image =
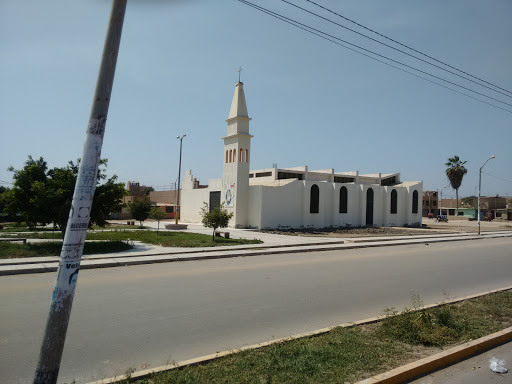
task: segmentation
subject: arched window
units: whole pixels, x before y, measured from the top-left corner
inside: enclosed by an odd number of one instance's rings
[[[347,213],[348,211],[348,192],[346,187],[342,186],[340,189],[339,204],[339,213]]]
[[[232,161],[232,150],[229,150],[229,163],[233,162]]]
[[[239,162],[243,162],[243,149],[240,149],[239,160]]]
[[[226,150],[226,163],[228,163],[228,150]]]
[[[315,184],[311,186],[310,197],[310,213],[319,213],[319,187]]]
[[[248,162],[249,156],[249,154],[248,149],[245,149],[245,162]]]
[[[233,162],[236,162],[236,156],[237,152],[235,148],[233,151]]]
[[[374,200],[374,193],[372,188],[367,189],[366,208],[366,226],[373,226]]]
[[[418,192],[416,189],[413,193],[412,204],[412,213],[418,213]]]
[[[390,213],[392,214],[396,214],[397,212],[397,193],[395,189],[393,189],[391,193],[391,202]]]

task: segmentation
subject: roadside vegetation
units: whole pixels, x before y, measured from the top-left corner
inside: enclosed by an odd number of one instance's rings
[[[129,377],[134,370],[129,370],[124,383],[149,384],[181,383],[339,383],[359,381],[437,352],[442,348],[451,347],[498,331],[512,326],[512,291],[506,291],[454,304],[443,305],[427,310],[422,310],[422,304],[418,296],[413,295],[411,307],[397,313],[393,308],[385,311],[386,317],[378,323],[347,328],[337,328],[330,332],[315,336],[302,338],[248,351],[241,352],[203,364],[178,368],[139,379],[133,379]]]
[[[245,239],[232,239],[216,238],[214,242],[209,235],[185,232],[161,232],[157,233],[153,231],[142,231],[138,232],[124,231],[115,231],[113,232],[97,232],[88,234],[86,239],[95,240],[135,240],[150,244],[168,247],[209,247],[231,245],[256,244],[262,243],[262,241],[255,239],[251,240]]]
[[[29,227],[24,221],[19,223],[0,223],[0,233],[13,233],[20,232],[18,233],[29,232],[59,232],[58,229],[46,226],[39,226]],[[128,230],[147,229],[150,227],[142,226],[138,226],[123,224],[112,224],[108,223],[104,226],[94,225],[88,230],[102,231],[121,230]]]
[[[37,257],[46,256],[59,256],[62,246],[62,241],[48,241],[50,242],[45,242],[26,244],[22,244],[18,242],[0,242],[0,259]],[[112,253],[126,251],[133,248],[133,244],[128,241],[104,241],[100,242],[85,242],[83,255],[92,254]],[[60,238],[60,233],[56,236]]]
[[[261,244],[262,240],[234,239],[216,238],[214,242],[209,235],[184,232],[163,232],[131,230],[123,230],[129,226],[124,226],[122,230],[115,230],[87,233],[87,240],[100,240],[96,242],[85,242],[84,254],[120,252],[133,248],[132,241],[140,241],[144,243],[167,247],[208,247],[253,244]],[[37,256],[51,256],[60,255],[61,241],[24,244],[13,242],[0,241],[0,258],[30,257]],[[19,231],[14,231],[14,227],[6,227],[0,237],[36,239],[61,240],[61,232],[57,231],[25,232],[24,227]]]

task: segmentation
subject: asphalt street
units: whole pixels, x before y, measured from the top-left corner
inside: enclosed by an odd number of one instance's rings
[[[291,254],[133,266],[124,268],[81,270],[64,352],[59,381],[82,383],[121,374],[129,368],[143,369],[282,337],[379,315],[384,308],[395,307],[400,309],[410,303],[411,290],[420,295],[425,305],[512,285],[512,238],[505,238],[405,246]],[[36,365],[55,275],[55,273],[0,277],[0,377],[2,383],[30,383]]]

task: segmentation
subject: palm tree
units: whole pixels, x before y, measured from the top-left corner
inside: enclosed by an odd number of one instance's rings
[[[449,180],[451,186],[456,192],[456,214],[458,217],[458,190],[461,185],[463,177],[467,173],[467,169],[463,165],[468,161],[461,161],[459,157],[456,154],[453,158],[449,158],[445,165],[448,167],[445,172]]]

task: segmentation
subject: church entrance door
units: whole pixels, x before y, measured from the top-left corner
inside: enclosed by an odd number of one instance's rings
[[[367,191],[366,208],[366,226],[373,226],[373,221],[374,201],[374,194],[373,189],[369,188]]]
[[[221,192],[219,191],[212,191],[214,192],[210,192],[209,203],[209,211],[211,212],[213,209],[218,208],[220,207],[221,203]]]

